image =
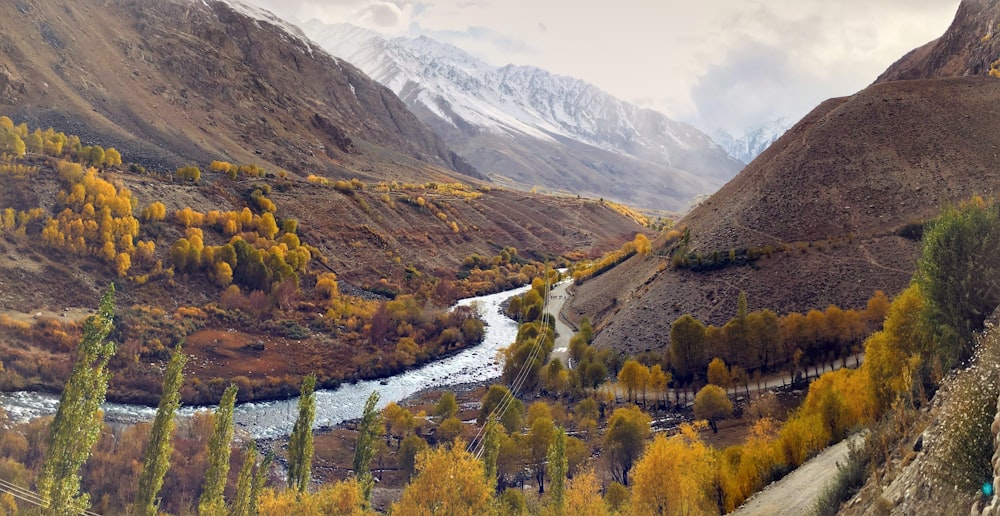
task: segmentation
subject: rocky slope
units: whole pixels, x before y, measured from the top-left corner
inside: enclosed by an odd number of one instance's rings
[[[1000,58],[1000,39],[995,38],[1000,30],[1000,3],[996,0],[963,0],[951,25],[944,35],[908,53],[879,76],[876,82],[917,79],[983,75],[988,74],[993,63]]]
[[[455,47],[424,37],[387,39],[374,32],[345,24],[327,25],[315,20],[302,25],[305,32],[323,47],[358,66],[397,93],[417,116],[429,124],[460,154],[485,173],[529,187],[534,186],[611,199],[649,208],[684,210],[693,197],[713,192],[743,166],[691,125],[675,122],[660,113],[623,102],[581,80],[556,75],[534,67],[508,65],[498,68],[481,61]]]
[[[724,256],[732,249],[785,250],[755,261],[753,266],[731,266],[700,272],[663,267],[669,257],[635,258],[620,268],[580,287],[570,309],[571,316],[597,315],[600,346],[620,346],[630,350],[661,349],[666,345],[670,322],[686,312],[707,321],[720,324],[735,314],[737,293],[747,291],[751,309],[768,307],[780,313],[821,309],[832,303],[845,307],[861,307],[874,290],[881,289],[893,295],[907,285],[914,269],[919,247],[909,225],[933,218],[942,207],[979,195],[994,195],[1000,188],[996,164],[1000,151],[1000,134],[992,118],[1000,99],[1000,82],[990,76],[882,81],[852,96],[825,101],[780,138],[728,184],[680,221],[691,231],[690,251],[710,258],[717,251]],[[965,1],[958,13],[978,12],[985,26],[1000,11],[996,3],[983,4]],[[969,30],[960,23],[961,33],[948,32],[940,41],[953,41]]]
[[[455,172],[478,175],[402,105],[396,96],[347,63],[332,57],[276,20],[235,2],[176,0],[45,1],[21,0],[0,4],[0,111],[36,126],[53,126],[125,150],[135,161],[163,171],[188,162],[219,158],[291,171],[367,179],[402,178],[425,179],[455,177]]]

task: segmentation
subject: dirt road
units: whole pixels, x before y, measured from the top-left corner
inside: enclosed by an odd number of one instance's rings
[[[848,454],[848,442],[853,440],[860,445],[862,436],[858,434],[827,448],[816,457],[802,465],[787,476],[763,489],[730,515],[737,516],[778,516],[783,515],[798,516],[812,513],[814,504],[820,494],[832,480],[837,472],[837,464],[846,462]]]

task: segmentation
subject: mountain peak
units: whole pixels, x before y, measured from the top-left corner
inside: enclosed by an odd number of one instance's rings
[[[908,53],[890,67],[877,79],[875,83],[899,80],[907,80],[982,75],[989,75],[992,65],[1000,56],[1000,0],[963,0],[959,6],[952,24],[942,36]]]
[[[437,131],[452,148],[480,170],[498,180],[609,199],[644,207],[677,211],[686,210],[692,198],[716,190],[743,166],[695,128],[669,119],[665,115],[629,104],[582,80],[554,74],[538,67],[510,64],[497,68],[451,45],[428,37],[388,39],[373,35],[358,36],[346,27],[309,22],[303,27],[307,34],[327,50],[354,64],[398,94],[415,114]]]

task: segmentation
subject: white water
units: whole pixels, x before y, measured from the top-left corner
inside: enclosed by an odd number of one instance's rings
[[[501,314],[500,307],[504,300],[528,290],[528,286],[499,293],[460,300],[457,305],[475,307],[486,324],[484,341],[479,345],[465,349],[453,355],[391,377],[379,380],[360,381],[354,384],[344,384],[334,390],[318,390],[314,427],[330,426],[361,417],[365,402],[373,390],[380,393],[379,408],[393,401],[399,401],[421,390],[489,380],[499,377],[502,371],[502,363],[497,357],[498,351],[514,342],[518,324]],[[290,434],[296,418],[298,397],[289,400],[238,404],[234,412],[235,426],[255,438],[273,438]],[[38,416],[55,414],[59,396],[51,394],[21,391],[12,393],[0,393],[0,403],[13,421],[24,421]],[[153,420],[155,408],[138,405],[107,403],[102,406],[107,421],[130,423]],[[179,414],[189,416],[199,410],[211,409],[213,407],[181,407]]]

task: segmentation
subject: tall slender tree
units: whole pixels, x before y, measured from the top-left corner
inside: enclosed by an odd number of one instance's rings
[[[382,424],[380,414],[376,409],[380,394],[374,390],[367,400],[361,421],[358,427],[358,436],[355,449],[355,455],[353,463],[353,469],[355,476],[361,484],[365,499],[370,500],[373,484],[373,480],[370,470],[370,465],[375,452],[375,442],[379,437]]]
[[[150,440],[144,455],[142,472],[140,476],[135,502],[136,511],[143,515],[153,516],[157,513],[159,504],[157,497],[170,464],[169,460],[173,450],[172,437],[175,424],[174,415],[180,404],[179,390],[183,382],[183,370],[187,357],[182,351],[182,345],[178,344],[166,369],[160,401],[151,431]]]
[[[566,452],[566,446],[567,438],[565,430],[560,426],[555,429],[553,440],[548,449],[547,454],[548,467],[547,468],[550,479],[550,487],[551,505],[557,515],[563,514],[565,501],[565,486],[568,470],[568,460]]]
[[[209,442],[208,457],[208,468],[205,474],[202,493],[199,502],[199,515],[221,515],[226,513],[224,494],[230,463],[231,442],[234,434],[233,413],[237,391],[237,387],[231,384],[225,391],[215,414],[214,430]]]
[[[289,463],[287,477],[288,487],[296,489],[300,492],[305,492],[311,479],[311,465],[313,454],[313,436],[312,427],[315,416],[315,394],[316,376],[312,374],[305,377],[300,390],[300,396],[298,404],[299,413],[290,438],[288,456]]]
[[[254,471],[259,456],[257,450],[256,442],[251,440],[248,445],[244,455],[244,461],[239,473],[237,484],[236,499],[233,504],[231,514],[238,516],[252,516],[256,511],[252,511],[252,506],[255,500],[253,497]]]
[[[499,453],[502,427],[495,417],[491,417],[487,422],[483,439],[483,450],[482,457],[484,464],[484,473],[486,482],[494,492],[496,490],[498,469],[497,464]]]
[[[86,320],[82,340],[78,348],[78,359],[61,395],[59,405],[51,427],[46,457],[37,481],[38,494],[49,503],[42,511],[49,514],[79,514],[90,507],[89,495],[79,493],[81,481],[78,470],[89,457],[92,449],[99,437],[103,416],[98,409],[105,399],[110,373],[106,367],[116,351],[116,345],[106,339],[113,327],[115,285],[111,284],[102,297],[97,313]]]

